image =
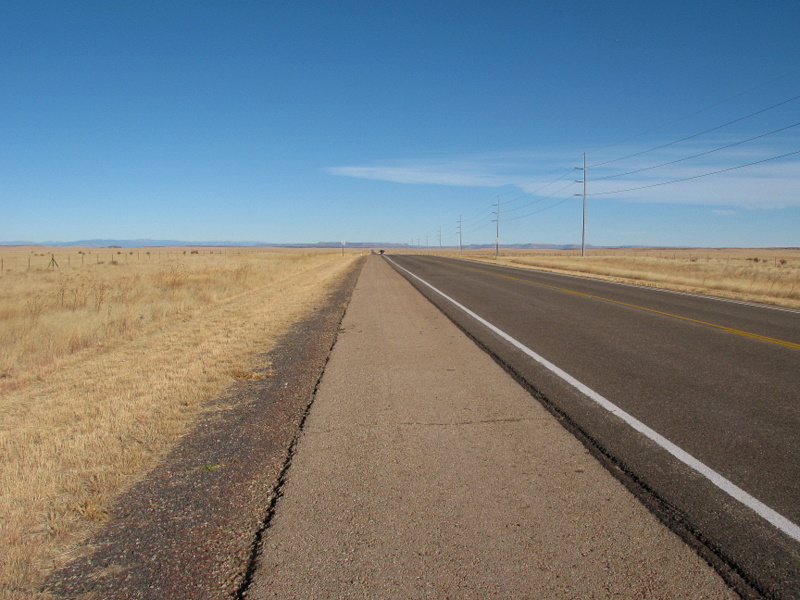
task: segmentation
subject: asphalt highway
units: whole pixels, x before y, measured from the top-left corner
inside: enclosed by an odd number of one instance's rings
[[[398,271],[530,389],[622,481],[666,524],[688,541],[730,581],[757,597],[800,599],[800,317],[800,313],[582,278],[445,258],[397,255],[386,258]]]

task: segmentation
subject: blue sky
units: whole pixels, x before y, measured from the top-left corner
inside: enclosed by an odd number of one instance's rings
[[[582,172],[575,169],[588,154],[587,243],[597,245],[800,246],[800,154],[774,158],[800,150],[800,2],[594,1],[464,2],[48,2],[3,0],[0,13],[0,241],[68,241],[91,238],[256,241],[280,243],[334,241],[427,242],[432,246],[457,244],[456,222],[463,217],[464,243],[494,243],[496,202],[500,201],[500,243],[580,243]]]

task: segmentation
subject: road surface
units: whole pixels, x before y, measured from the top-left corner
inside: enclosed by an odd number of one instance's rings
[[[800,598],[800,440],[800,313],[581,278],[436,257],[391,256],[387,258],[404,276],[520,379],[591,448],[653,511],[732,578],[770,598]]]
[[[378,256],[368,259],[357,285],[263,537],[245,598],[383,598],[527,598],[546,599],[581,598],[736,598],[735,594],[709,565],[658,520],[543,406]]]

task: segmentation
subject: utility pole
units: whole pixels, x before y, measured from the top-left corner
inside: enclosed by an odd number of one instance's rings
[[[497,210],[495,214],[497,215],[496,224],[496,237],[495,241],[496,249],[496,260],[499,256],[499,247],[500,215],[500,206],[501,202],[498,194],[498,201],[496,205],[497,206]]]
[[[587,177],[586,157],[586,153],[584,151],[583,156],[583,208],[582,231],[582,256],[585,256],[585,247],[586,225],[586,211]]]
[[[575,196],[582,196],[583,200],[582,217],[582,233],[581,252],[581,256],[585,258],[585,247],[586,225],[586,210],[587,188],[587,177],[586,154],[584,151],[583,156],[583,167],[576,167],[575,170],[582,170],[583,176],[581,181],[576,181],[576,183],[583,183],[583,190],[582,194],[575,194]]]
[[[441,252],[442,248],[442,231],[441,226],[439,226],[438,235],[440,250]]]
[[[463,227],[462,226],[462,214],[461,216],[460,214],[458,223],[459,245],[459,255],[462,255],[463,251],[462,236]]]
[[[426,231],[425,240],[426,238],[426,252],[429,248],[429,235]]]

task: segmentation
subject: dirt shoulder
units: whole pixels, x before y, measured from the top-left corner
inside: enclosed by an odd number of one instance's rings
[[[209,599],[234,597],[247,576],[253,552],[290,450],[311,401],[364,261],[359,261],[313,316],[295,325],[259,363],[273,366],[263,379],[238,382],[229,394],[211,403],[200,422],[155,470],[117,501],[108,526],[82,549],[81,556],[49,577],[44,590],[57,598],[159,598]]]

